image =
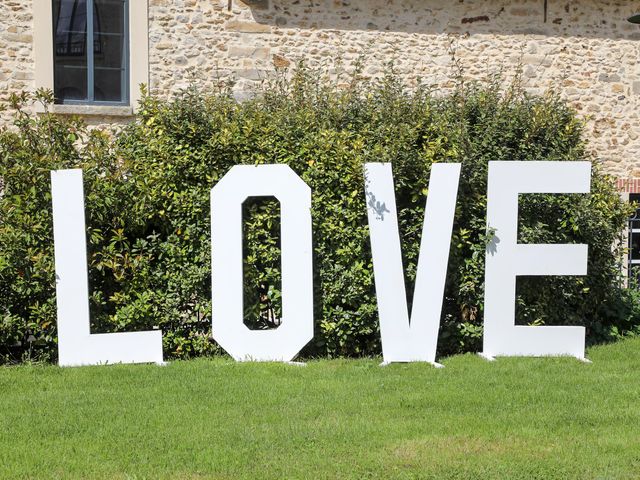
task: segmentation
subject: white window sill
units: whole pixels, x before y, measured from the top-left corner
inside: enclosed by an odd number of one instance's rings
[[[51,113],[63,115],[97,116],[108,117],[132,117],[134,114],[132,106],[115,106],[93,105],[49,105],[47,109]],[[38,113],[45,113],[45,109],[41,104],[37,103],[34,110]]]

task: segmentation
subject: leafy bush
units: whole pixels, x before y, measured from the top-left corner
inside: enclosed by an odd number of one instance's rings
[[[299,65],[289,81],[282,78],[266,86],[256,99],[238,104],[225,89],[210,94],[191,87],[170,101],[146,95],[135,121],[115,133],[98,129],[89,130],[77,119],[48,115],[30,116],[23,107],[29,96],[14,97],[15,127],[0,132],[0,175],[4,180],[4,193],[0,201],[0,350],[3,361],[55,358],[55,299],[49,170],[57,168],[83,168],[85,181],[92,323],[94,331],[127,331],[162,328],[166,355],[179,358],[220,352],[211,338],[209,189],[235,164],[287,163],[312,189],[316,315],[316,335],[305,355],[368,355],[380,353],[380,341],[364,195],[363,163],[390,161],[393,165],[408,295],[412,295],[430,168],[436,161],[463,163],[446,288],[439,348],[441,354],[478,350],[482,333],[487,163],[491,160],[583,160],[586,156],[582,127],[575,115],[556,95],[529,96],[516,83],[505,89],[497,81],[479,85],[460,82],[452,93],[438,94],[420,86],[409,91],[391,74],[376,83],[355,79],[345,89],[321,80],[318,74]],[[611,182],[594,163],[591,195],[525,195],[521,197],[520,242],[589,243],[589,276],[583,277],[519,278],[517,296],[518,321],[527,324],[586,324],[589,342],[603,341],[635,331],[638,320],[638,297],[621,289],[618,240],[629,212]],[[259,199],[245,204],[245,323],[253,328],[268,328],[278,321],[280,310],[278,202]],[[51,99],[45,91],[35,96],[45,104]]]

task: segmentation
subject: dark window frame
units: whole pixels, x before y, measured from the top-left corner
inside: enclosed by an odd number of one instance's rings
[[[87,99],[56,99],[56,104],[69,105],[115,106],[130,106],[130,37],[129,4],[130,0],[121,0],[123,3],[123,44],[121,74],[121,83],[122,101],[111,101],[95,100],[95,53],[101,53],[96,51],[96,41],[94,33],[94,15],[100,27],[100,19],[99,14],[94,14],[96,11],[94,4],[94,0],[86,0],[86,41],[83,47],[87,57],[86,63],[87,65]],[[55,69],[56,63],[57,46],[56,41],[56,23],[58,19],[53,18],[53,49],[52,53],[54,57],[53,65]],[[99,37],[97,43],[99,51],[101,48],[101,42]],[[51,0],[52,4],[56,0]],[[93,48],[88,48],[91,44]],[[99,35],[106,34],[101,32]]]
[[[627,269],[630,279],[634,274],[639,281],[638,274],[640,274],[640,253],[636,252],[634,257],[634,245],[640,245],[640,193],[631,193],[629,196],[629,202],[635,204],[636,208],[635,212],[628,220],[628,231],[627,246],[628,250],[627,263]]]

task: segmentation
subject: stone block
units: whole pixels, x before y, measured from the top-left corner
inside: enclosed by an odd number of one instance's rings
[[[224,26],[226,30],[244,33],[271,33],[271,26],[258,23],[254,22],[244,21],[233,19],[227,22]]]

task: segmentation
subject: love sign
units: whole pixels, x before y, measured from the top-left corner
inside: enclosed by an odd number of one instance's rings
[[[214,339],[238,361],[291,361],[313,337],[313,296],[311,190],[287,165],[240,165],[232,168],[211,190],[212,291],[212,330]],[[585,331],[584,327],[538,326],[515,326],[515,290],[517,275],[586,275],[588,245],[537,245],[517,243],[518,195],[525,193],[589,193],[591,166],[589,162],[515,162],[489,162],[487,202],[487,229],[493,234],[486,250],[484,337],[483,357],[566,355],[584,359]],[[391,163],[370,163],[365,165],[365,189],[384,362],[428,362],[436,365],[436,351],[461,164],[436,164],[432,165],[411,313],[407,305]],[[162,333],[158,331],[129,333],[91,334],[90,329],[83,186],[81,170],[51,171],[54,230],[59,358],[60,366],[92,365],[111,363],[163,363]],[[272,330],[251,330],[243,324],[242,203],[255,196],[274,196],[281,202],[282,316],[280,327]]]

